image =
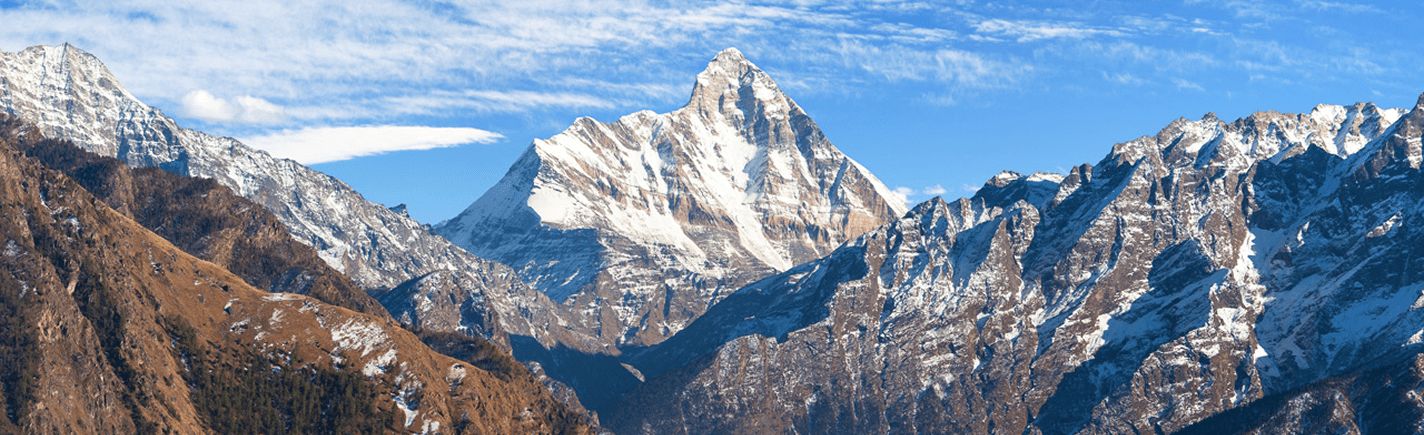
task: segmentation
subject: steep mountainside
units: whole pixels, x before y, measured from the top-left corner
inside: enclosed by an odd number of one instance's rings
[[[903,219],[863,236],[827,257],[744,287],[661,345],[624,357],[649,380],[624,396],[602,422],[620,433],[1172,433],[1206,417],[1328,377],[1364,370],[1380,359],[1418,351],[1424,328],[1424,233],[1418,219],[1424,206],[1424,174],[1419,174],[1423,100],[1413,111],[1381,110],[1369,104],[1318,107],[1310,114],[1259,113],[1235,122],[1178,120],[1156,135],[1117,145],[1099,165],[1076,167],[1066,176],[1001,174],[970,199],[921,203]],[[1416,399],[1389,401],[1418,415],[1422,404]]]
[[[638,112],[607,124],[583,117],[558,136],[534,142],[501,181],[458,216],[437,226],[437,232],[477,255],[502,262],[517,269],[526,282],[577,312],[604,343],[632,346],[655,344],[677,331],[731,291],[747,283],[824,255],[840,244],[901,215],[906,209],[871,173],[835,148],[804,111],[778,89],[772,79],[732,48],[721,53],[699,74],[688,105],[669,113]]]
[[[212,179],[273,212],[297,240],[312,246],[323,260],[367,290],[393,288],[410,280],[420,280],[437,271],[460,274],[463,288],[447,289],[473,299],[489,299],[493,308],[538,306],[543,313],[562,312],[540,292],[529,289],[505,266],[470,255],[404,215],[367,201],[341,181],[286,159],[278,159],[226,137],[216,137],[182,127],[128,93],[96,57],[68,45],[31,47],[20,52],[0,54],[0,109],[34,124],[46,137],[67,139],[94,153],[117,158],[134,167],[155,166],[172,173]],[[497,330],[536,338],[544,343],[553,340],[542,328],[544,318],[525,319],[519,311],[502,311],[500,316],[470,316],[463,326],[475,331]],[[398,318],[417,303],[410,302],[390,310]],[[481,318],[499,318],[500,324],[478,324]],[[419,323],[405,314],[405,321]]]
[[[1251,434],[1256,435],[1281,434],[1424,434],[1424,354],[1415,353],[1402,358],[1386,358],[1384,364],[1346,374],[1329,377],[1290,391],[1265,397],[1244,406],[1208,418],[1177,433],[1183,435]]]
[[[472,365],[437,353],[387,317],[373,316],[330,305],[305,296],[261,292],[226,270],[190,255],[111,208],[64,175],[48,169],[19,152],[13,143],[42,141],[33,128],[0,132],[0,264],[0,348],[0,373],[6,417],[0,420],[0,431],[22,433],[367,433],[379,432],[514,433],[580,433],[590,429],[554,399],[527,372],[491,367],[489,354],[471,355]],[[170,223],[182,223],[181,216],[170,216]],[[134,197],[136,205],[150,198]]]
[[[279,220],[264,208],[238,196],[212,180],[171,174],[152,167],[132,169],[115,159],[87,152],[66,141],[41,138],[39,134],[17,137],[13,145],[27,156],[36,159],[44,166],[61,172],[109,206],[164,238],[183,250],[235,273],[255,287],[272,292],[306,294],[327,303],[382,317],[389,316],[382,306],[344,276],[328,267],[309,246],[296,242]],[[0,130],[19,130],[23,124],[16,118],[0,114]]]
[[[602,347],[576,322],[568,321],[566,309],[524,284],[509,267],[471,255],[408,217],[368,201],[340,181],[287,159],[278,159],[228,138],[216,137],[182,127],[129,94],[96,58],[71,46],[32,47],[20,52],[0,54],[0,109],[32,123],[47,137],[69,139],[86,150],[118,159],[133,167],[157,167],[171,173],[209,178],[271,211],[297,241],[311,245],[321,259],[382,301],[391,315],[407,326],[455,331],[488,338],[510,350],[509,336],[523,337],[535,349],[564,347],[583,349]],[[221,258],[225,247],[202,240],[191,241],[206,246],[186,248],[217,249],[210,258]]]
[[[438,246],[442,241],[430,236],[417,222],[367,201],[339,180],[287,160],[248,147],[231,138],[217,137],[181,127],[154,108],[148,107],[129,94],[96,58],[69,45],[50,47],[32,47],[17,53],[5,53],[0,61],[4,90],[0,97],[0,108],[37,126],[46,137],[68,139],[97,154],[118,158],[132,166],[156,166],[173,173],[213,179],[274,212],[298,239],[313,246],[333,266],[366,288],[391,287],[429,270],[455,270],[465,265],[458,251]]]

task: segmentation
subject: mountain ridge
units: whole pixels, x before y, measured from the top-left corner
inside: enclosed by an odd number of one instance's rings
[[[116,158],[133,167],[153,166],[174,174],[209,178],[267,209],[282,222],[295,240],[311,246],[324,262],[388,304],[385,309],[404,325],[418,327],[426,322],[491,340],[506,350],[513,350],[508,336],[528,337],[540,346],[554,346],[557,342],[580,343],[593,342],[567,320],[565,310],[521,282],[511,269],[501,264],[471,255],[407,216],[368,201],[341,181],[286,159],[279,159],[229,138],[213,136],[183,127],[128,93],[96,57],[66,44],[62,46],[38,46],[0,56],[0,110],[23,118],[46,137],[69,139],[89,152]],[[455,295],[435,301],[459,301],[446,316],[417,316],[412,313],[431,306],[426,294]],[[417,292],[397,297],[389,293],[396,288]],[[427,280],[444,275],[457,275],[456,279]]]
[[[1388,272],[1411,269],[1411,247],[1418,236],[1404,211],[1424,205],[1413,184],[1424,180],[1417,168],[1420,106],[1400,117],[1366,104],[1324,107],[1347,116],[1320,117],[1262,112],[1229,124],[1214,117],[1175,121],[1157,134],[1118,144],[1098,165],[1079,165],[1060,179],[1007,173],[993,178],[971,199],[923,202],[903,218],[843,246],[832,255],[740,289],[670,340],[625,358],[649,379],[619,399],[602,421],[618,433],[714,433],[743,431],[781,433],[1170,433],[1209,416],[1362,364],[1393,350],[1414,347],[1424,311],[1411,308],[1424,274]],[[1424,403],[1404,401],[1415,414],[1424,409]],[[1342,144],[1362,144],[1342,158]]]
[[[0,260],[0,310],[9,315],[0,324],[0,345],[6,350],[0,372],[6,418],[0,419],[0,433],[196,433],[419,432],[494,433],[590,433],[594,429],[547,394],[527,371],[502,372],[475,354],[466,362],[437,353],[386,316],[361,313],[296,294],[273,294],[253,288],[228,270],[188,254],[94,196],[65,174],[48,168],[20,151],[59,146],[33,128],[21,128],[9,115],[0,115],[0,237],[4,240]],[[148,202],[145,190],[133,190],[134,203]],[[223,195],[211,195],[213,205],[225,205]],[[189,224],[174,216],[171,225]]]

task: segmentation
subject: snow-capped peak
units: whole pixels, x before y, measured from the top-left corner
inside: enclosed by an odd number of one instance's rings
[[[770,76],[748,60],[735,47],[720,52],[697,77],[687,108],[698,111],[703,116],[714,116],[719,115],[739,120],[757,115],[779,120],[787,119],[795,112],[801,112],[800,108],[782,93]]]
[[[436,230],[475,254],[499,260],[524,271],[524,278],[556,299],[574,305],[579,297],[615,301],[620,333],[647,335],[641,338],[654,342],[677,330],[734,287],[826,254],[842,243],[902,215],[907,208],[867,170],[834,147],[815,124],[766,74],[733,48],[720,52],[696,78],[688,105],[668,113],[636,112],[607,124],[583,117],[559,135],[535,143],[503,180],[458,216]],[[664,309],[670,303],[683,308]]]

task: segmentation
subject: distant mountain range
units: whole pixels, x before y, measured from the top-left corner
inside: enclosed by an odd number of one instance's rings
[[[1178,120],[1157,134],[1117,145],[1098,165],[1076,167],[1067,175],[997,175],[970,199],[925,201],[900,220],[854,240],[824,258],[742,288],[668,341],[627,358],[649,379],[614,405],[602,421],[619,433],[1173,433],[1227,410],[1244,409],[1212,420],[1216,432],[1283,433],[1416,433],[1424,428],[1424,405],[1417,393],[1424,328],[1424,234],[1417,225],[1424,199],[1419,149],[1424,106],[1409,111],[1383,110],[1368,104],[1318,107],[1309,114],[1259,113],[1228,124],[1210,115],[1198,121]]]
[[[534,142],[500,182],[459,215],[428,230],[402,214],[366,201],[342,182],[238,143],[183,128],[128,94],[96,59],[69,46],[32,48],[0,58],[0,107],[32,124],[34,131],[137,166],[211,179],[235,192],[203,208],[197,194],[125,187],[132,175],[80,177],[87,164],[43,163],[70,174],[111,208],[264,290],[305,294],[399,323],[426,342],[412,345],[388,330],[379,346],[425,346],[496,369],[503,350],[522,360],[565,405],[541,404],[542,428],[576,428],[566,413],[594,409],[602,426],[617,433],[1423,433],[1424,258],[1418,222],[1424,199],[1420,144],[1424,131],[1424,100],[1411,110],[1322,105],[1307,114],[1257,113],[1237,121],[1179,119],[1155,135],[1115,145],[1102,161],[1060,174],[999,174],[970,198],[928,201],[908,210],[868,171],[832,146],[812,120],[763,72],[732,48],[721,53],[697,76],[688,106],[663,115],[642,111],[605,124],[584,117],[560,135]],[[184,317],[203,337],[244,336],[235,323]],[[458,426],[455,414],[421,406],[424,421]],[[227,192],[195,181],[172,181],[174,189]],[[205,217],[206,228],[163,226],[190,216]],[[192,303],[182,292],[154,299],[161,305]],[[144,421],[169,421],[133,401]],[[272,214],[233,209],[248,199]],[[302,357],[308,367],[342,367]],[[11,412],[40,409],[23,400]],[[96,255],[76,244],[59,250]],[[283,254],[253,264],[265,250]],[[169,335],[186,328],[159,322]],[[361,362],[388,372],[391,364]]]

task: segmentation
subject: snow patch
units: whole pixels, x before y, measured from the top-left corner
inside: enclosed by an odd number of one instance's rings
[[[419,413],[419,411],[411,408],[411,404],[407,403],[403,395],[397,395],[393,400],[396,406],[404,415],[405,419],[402,427],[408,427],[412,424]]]
[[[269,302],[275,302],[299,300],[303,300],[305,298],[300,295],[288,293],[272,293],[262,297],[263,300]]]
[[[3,253],[4,257],[10,257],[12,258],[18,256],[22,251],[19,245],[13,240],[7,239]]]
[[[1368,238],[1380,237],[1389,234],[1397,225],[1402,216],[1402,212],[1398,212],[1382,223],[1371,230],[1366,236]]]
[[[364,358],[373,350],[379,346],[386,343],[389,338],[384,329],[373,323],[364,322],[356,318],[351,318],[332,329],[331,337],[337,344],[337,348],[332,351],[338,353],[343,350],[360,350],[360,356]]]
[[[391,364],[396,360],[397,352],[393,347],[382,355],[367,362],[364,366],[362,372],[365,376],[370,377],[387,373]]]

